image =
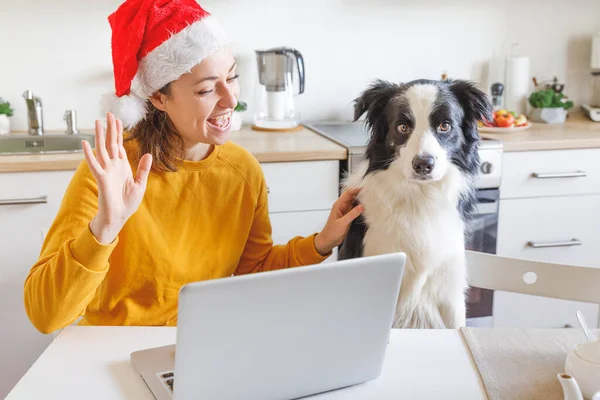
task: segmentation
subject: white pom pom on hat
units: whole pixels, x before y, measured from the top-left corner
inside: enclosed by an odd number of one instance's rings
[[[194,0],[127,0],[108,18],[112,29],[112,54],[115,84],[115,93],[108,93],[102,96],[100,104],[103,113],[111,112],[122,121],[125,128],[131,128],[144,119],[147,112],[146,103],[147,99],[160,89],[189,71],[196,65],[226,44],[225,36],[217,21]]]
[[[101,110],[103,115],[109,112],[111,112],[122,121],[124,127],[132,127],[134,126],[143,119],[147,112],[146,105],[146,101],[133,93],[119,97],[114,93],[110,92],[102,95],[100,103]]]

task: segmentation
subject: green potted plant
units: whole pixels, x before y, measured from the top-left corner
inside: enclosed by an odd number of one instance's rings
[[[245,111],[247,109],[247,105],[245,102],[239,101],[238,102],[233,113],[231,123],[231,129],[232,131],[236,131],[240,130],[242,125],[242,121],[240,113]]]
[[[12,117],[13,113],[13,109],[11,107],[9,102],[5,101],[0,97],[0,134],[6,134],[10,132],[10,122],[9,117]]]
[[[533,108],[529,118],[533,121],[548,123],[564,123],[569,109],[573,108],[573,102],[567,99],[565,95],[553,88],[546,87],[531,94],[529,98],[529,103]]]

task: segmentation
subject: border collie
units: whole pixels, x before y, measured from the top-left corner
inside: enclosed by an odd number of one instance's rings
[[[476,122],[484,118],[491,119],[492,106],[485,94],[469,82],[460,80],[444,81],[418,80],[403,84],[395,84],[379,80],[369,87],[354,102],[354,122],[366,113],[365,121],[371,135],[363,161],[343,180],[346,188],[361,188],[357,200],[365,206],[363,214],[353,222],[346,238],[339,248],[339,259],[345,259],[403,251],[408,257],[395,314],[393,328],[456,328],[465,325],[466,315],[465,295],[467,288],[465,254],[466,223],[472,214],[476,204],[474,182],[479,170],[480,159],[478,154],[479,138]]]

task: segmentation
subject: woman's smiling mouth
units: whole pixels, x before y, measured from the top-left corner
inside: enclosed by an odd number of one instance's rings
[[[225,130],[230,127],[231,122],[232,112],[226,112],[228,113],[221,114],[208,119],[207,120],[208,124],[217,129],[221,130]]]

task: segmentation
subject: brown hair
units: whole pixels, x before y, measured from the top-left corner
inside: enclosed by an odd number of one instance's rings
[[[132,128],[128,132],[124,141],[137,141],[137,146],[136,165],[143,154],[151,153],[153,160],[152,169],[156,171],[169,172],[177,171],[181,161],[185,154],[185,148],[183,139],[177,132],[166,112],[160,110],[155,107],[149,99],[146,103],[147,114],[144,119],[139,122]],[[171,93],[169,83],[159,90],[159,92],[169,97]]]

